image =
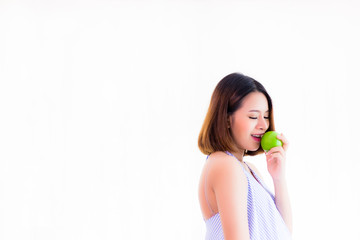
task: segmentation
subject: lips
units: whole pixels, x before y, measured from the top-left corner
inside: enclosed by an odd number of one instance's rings
[[[261,140],[261,136],[262,138],[263,134],[252,134],[251,136],[256,142],[260,142]]]

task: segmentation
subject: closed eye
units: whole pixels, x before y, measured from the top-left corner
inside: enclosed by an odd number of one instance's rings
[[[248,117],[251,119],[257,119],[257,117]],[[264,119],[269,119],[269,117],[264,117]]]

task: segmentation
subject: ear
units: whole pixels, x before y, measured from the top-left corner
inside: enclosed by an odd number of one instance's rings
[[[230,128],[232,124],[232,120],[233,122],[232,117],[231,115],[228,115],[227,120],[227,127]]]

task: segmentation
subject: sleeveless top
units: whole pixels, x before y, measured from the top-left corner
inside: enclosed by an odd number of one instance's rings
[[[264,183],[250,167],[244,162],[249,168],[254,175],[250,174],[240,163],[247,178],[248,183],[247,200],[247,210],[248,220],[250,239],[253,240],[291,240],[291,234],[287,227],[275,204],[275,198],[274,196]],[[220,240],[224,238],[221,222],[220,214],[217,213],[205,221],[206,227],[206,233],[205,240]],[[205,197],[210,210],[214,213],[211,208],[207,199],[206,190],[205,191]],[[226,151],[227,154],[236,158],[234,155]],[[206,185],[206,174],[205,176],[205,187]],[[208,160],[209,154],[206,159]]]

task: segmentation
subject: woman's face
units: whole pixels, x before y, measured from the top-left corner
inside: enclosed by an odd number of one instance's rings
[[[260,92],[252,92],[246,96],[243,100],[242,105],[239,109],[229,116],[230,126],[231,133],[238,147],[245,150],[256,151],[260,146],[261,136],[265,133],[269,126],[269,114],[268,103],[266,98],[264,94]]]

